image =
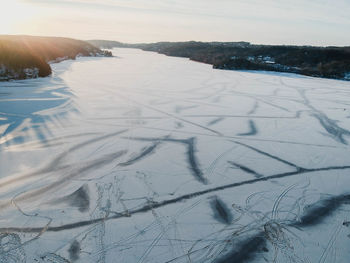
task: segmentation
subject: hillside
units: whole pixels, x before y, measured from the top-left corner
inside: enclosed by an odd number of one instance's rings
[[[47,76],[51,74],[51,70],[49,62],[57,62],[66,59],[74,59],[78,56],[107,56],[111,55],[109,52],[103,51],[96,47],[84,41],[76,40],[67,38],[51,37],[18,36],[0,36],[0,80],[21,79],[41,77]]]
[[[350,47],[324,47],[302,46],[253,45],[247,42],[163,42],[147,44],[125,44],[115,41],[93,40],[88,42],[99,47],[120,47],[139,48],[146,51],[153,51],[170,56],[186,57],[195,61],[207,63],[218,69],[241,70],[261,70],[296,73],[310,76],[332,78],[337,79],[350,80]]]

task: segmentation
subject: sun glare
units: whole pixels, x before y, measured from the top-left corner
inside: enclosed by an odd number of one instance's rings
[[[16,29],[19,27],[27,27],[31,21],[38,13],[33,6],[22,1],[14,0],[0,0],[0,4],[1,8],[0,13],[0,34],[11,34],[15,33]]]

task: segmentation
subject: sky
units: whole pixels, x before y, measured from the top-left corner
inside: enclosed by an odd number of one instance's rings
[[[100,39],[115,40],[128,43],[141,43],[163,41],[246,41],[258,44],[278,44],[350,46],[350,0],[183,0],[0,0],[0,34],[18,34],[71,37],[85,40],[92,39]]]

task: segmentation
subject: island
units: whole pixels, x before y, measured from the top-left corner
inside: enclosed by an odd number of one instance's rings
[[[91,40],[87,42],[100,48],[112,48],[116,47],[127,48],[138,48],[147,51],[153,51],[170,56],[185,57],[195,61],[211,64],[215,69],[238,70],[258,70],[284,72],[295,73],[310,76],[346,80],[350,80],[350,46],[346,47],[335,47],[331,46],[327,47],[303,46],[279,45],[262,45],[252,44],[248,42],[198,42],[194,41],[184,42],[163,42],[144,44],[127,44],[115,41],[101,40]]]
[[[59,62],[68,59],[74,59],[80,56],[112,56],[111,51],[102,50],[87,42],[68,38],[56,37],[19,36],[3,35],[0,38],[0,81],[16,80],[43,77],[49,76],[51,73],[50,63]]]

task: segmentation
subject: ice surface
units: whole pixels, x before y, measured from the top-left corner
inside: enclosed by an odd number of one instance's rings
[[[350,190],[350,82],[331,80],[276,73],[214,70],[208,65],[149,52],[127,49],[114,49],[114,58],[85,58],[53,64],[53,76],[49,78],[0,83],[0,262],[317,262],[349,262],[350,258]]]

